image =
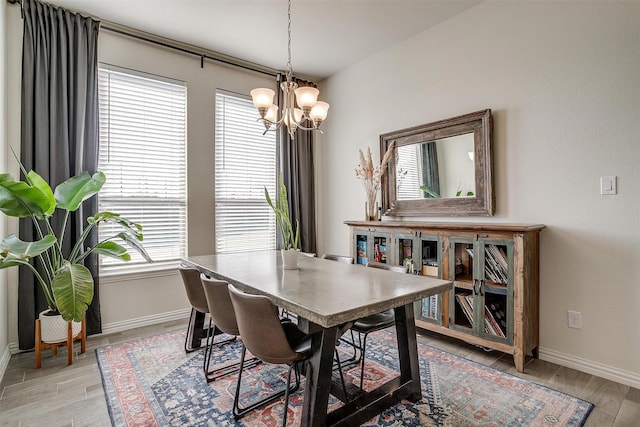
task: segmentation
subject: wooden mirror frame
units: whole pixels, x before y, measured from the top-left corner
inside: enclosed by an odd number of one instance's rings
[[[391,143],[395,142],[395,149],[401,146],[446,138],[469,133],[474,133],[475,197],[429,198],[405,200],[398,200],[396,194],[396,172],[395,155],[389,161],[386,172],[382,178],[381,186],[382,192],[382,210],[384,215],[400,217],[405,216],[493,216],[495,208],[495,200],[493,184],[492,129],[492,116],[490,108],[476,112],[439,121],[387,133],[380,135],[380,158],[383,157]]]

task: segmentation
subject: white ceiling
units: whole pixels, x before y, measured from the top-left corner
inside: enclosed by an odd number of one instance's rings
[[[50,0],[46,2],[101,19],[204,48],[279,70],[285,69],[287,60],[287,2],[283,0]],[[480,0],[294,0],[292,4],[292,66],[297,74],[316,79],[322,79],[446,20],[478,4]]]

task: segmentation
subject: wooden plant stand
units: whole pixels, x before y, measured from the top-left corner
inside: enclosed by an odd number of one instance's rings
[[[52,349],[52,355],[57,355],[57,350],[58,346],[67,346],[67,365],[71,365],[73,362],[73,345],[75,341],[81,341],[81,349],[80,354],[85,353],[86,347],[86,321],[84,316],[81,322],[81,330],[76,336],[72,336],[73,332],[72,322],[68,322],[67,340],[55,343],[46,343],[41,340],[41,329],[40,320],[36,318],[35,335],[35,344],[36,366],[37,369],[41,368],[42,360],[42,350],[48,349]]]

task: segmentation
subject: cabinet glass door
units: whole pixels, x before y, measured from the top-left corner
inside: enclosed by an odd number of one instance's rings
[[[441,261],[442,255],[440,250],[441,246],[441,239],[437,236],[420,236],[415,239],[415,244],[417,251],[414,256],[415,269],[417,274],[438,278],[442,278]],[[426,321],[442,325],[442,314],[443,294],[436,294],[416,302],[416,307],[415,314],[417,319]]]
[[[355,230],[353,235],[356,255],[355,260],[356,263],[365,265],[372,261],[383,263],[387,263],[390,239],[389,233],[382,233],[370,230]]]
[[[510,239],[506,241],[494,240],[481,240],[478,245],[479,261],[477,278],[479,279],[479,298],[478,305],[482,310],[483,325],[480,329],[480,335],[485,338],[512,343],[513,333],[513,320],[511,314],[513,310],[513,243]]]
[[[473,239],[457,238],[451,238],[450,242],[449,257],[449,276],[453,283],[453,287],[449,304],[449,327],[469,333],[476,333],[477,316],[475,312],[476,302],[475,295],[476,297],[474,275],[475,243]]]

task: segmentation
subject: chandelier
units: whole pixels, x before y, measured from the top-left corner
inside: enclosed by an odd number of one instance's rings
[[[275,130],[285,124],[291,139],[294,139],[294,135],[297,128],[308,130],[319,130],[322,121],[326,119],[329,106],[328,102],[318,101],[319,90],[313,87],[299,87],[292,77],[291,52],[291,0],[288,0],[288,58],[286,76],[286,80],[282,82],[280,86],[283,93],[283,105],[281,117],[278,119],[278,106],[273,103],[275,92],[268,88],[256,88],[250,92],[253,102],[260,115],[259,119],[265,126],[265,133],[270,130]]]

